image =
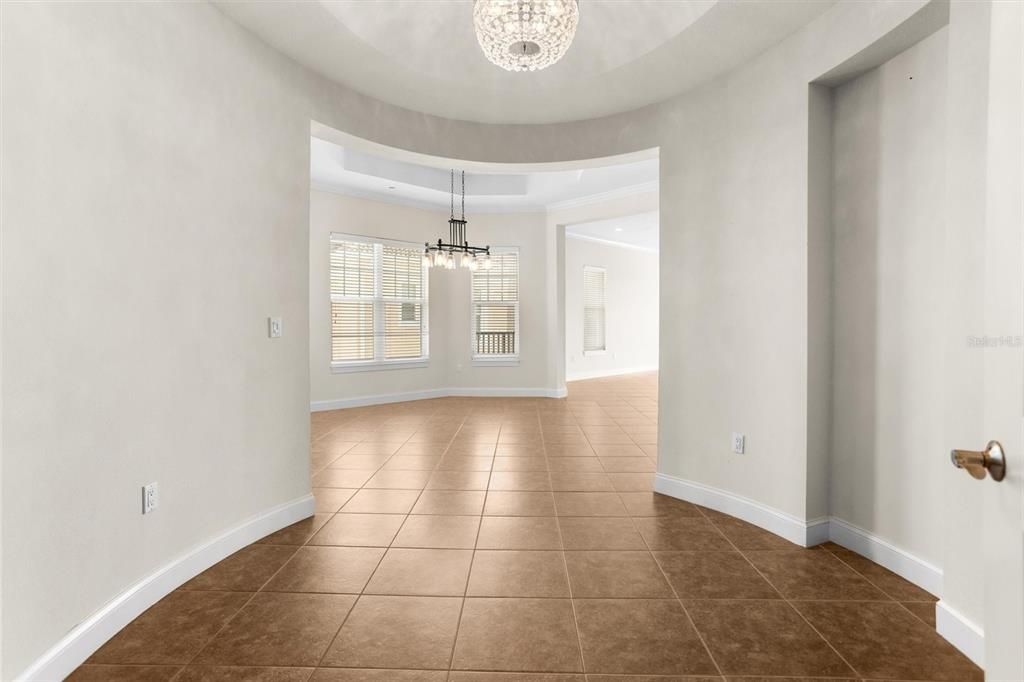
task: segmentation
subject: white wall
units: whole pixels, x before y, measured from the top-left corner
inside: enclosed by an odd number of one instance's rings
[[[934,565],[941,565],[946,518],[942,511],[942,474],[949,465],[942,453],[949,449],[943,429],[943,395],[948,388],[944,374],[946,271],[944,264],[945,207],[941,199],[945,186],[946,66],[947,32],[944,28],[880,66],[835,89],[833,126],[834,330],[831,495],[831,510],[834,515]]]
[[[543,213],[479,214],[468,213],[470,241],[482,245],[519,247],[520,260],[520,358],[517,366],[503,367],[490,366],[472,361],[470,276],[467,270],[430,269],[429,308],[430,358],[427,368],[392,369],[332,374],[330,366],[329,259],[329,238],[332,231],[423,243],[447,234],[448,212],[392,204],[320,191],[310,192],[310,359],[311,401],[315,407],[337,406],[342,401],[445,389],[484,389],[498,392],[557,391],[565,385],[554,381],[554,361],[548,341],[546,317],[555,303],[548,280],[549,230]]]
[[[565,315],[566,337],[566,379],[573,380],[636,371],[656,370],[658,365],[658,256],[656,252],[610,245],[567,236],[565,243]],[[583,270],[587,265],[606,269],[605,315],[606,351],[602,354],[583,355]]]
[[[818,19],[735,71],[667,102],[607,118],[546,126],[486,125],[442,119],[380,103],[305,71],[226,19],[212,6],[196,3],[3,3],[0,40],[3,84],[3,379],[4,677],[14,676],[75,624],[140,577],[237,520],[308,490],[304,450],[308,426],[308,139],[311,120],[376,143],[449,158],[507,162],[542,162],[592,158],[660,147],[661,289],[660,346],[680,350],[661,363],[661,473],[722,488],[801,519],[806,513],[808,389],[808,102],[807,83],[882,44],[884,51],[943,17],[940,2],[839,2]],[[164,506],[151,518],[137,515],[137,485],[155,478],[164,486]],[[734,429],[749,434],[746,456],[721,456]],[[265,338],[265,316],[283,315],[287,336],[273,344]],[[557,273],[560,233],[545,232],[547,272]],[[552,273],[544,282],[558,299],[559,279]],[[76,513],[59,511],[73,489]],[[545,371],[558,376],[561,357]]]
[[[136,581],[248,517],[308,494],[308,117],[295,97],[290,70],[211,7],[177,5],[4,3],[2,27],[2,265],[3,361],[3,679],[11,679],[80,622]],[[153,515],[140,515],[140,485],[152,481],[160,482],[160,507]],[[285,337],[269,340],[266,318],[283,316]]]

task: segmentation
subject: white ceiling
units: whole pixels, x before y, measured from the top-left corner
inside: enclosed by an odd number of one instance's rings
[[[503,165],[490,172],[483,164],[474,164],[473,170],[466,175],[466,214],[479,213],[540,211],[561,208],[645,192],[656,192],[658,187],[658,159],[653,159],[571,170],[517,172],[511,166]],[[382,201],[448,211],[450,205],[450,169],[378,156],[313,137],[311,143],[311,181],[314,188]],[[460,191],[460,179],[456,177],[456,194]]]
[[[222,11],[284,53],[330,79],[390,104],[449,118],[492,123],[546,123],[591,118],[630,110],[671,97],[742,63],[784,38],[832,5],[836,0],[581,0],[581,18],[575,41],[562,61],[540,72],[511,73],[489,63],[480,50],[472,27],[472,0],[310,0],[303,2],[270,2],[259,0],[215,0]]]
[[[635,215],[571,225],[566,227],[566,237],[575,238],[637,248],[650,251],[659,251],[659,213],[655,211]]]

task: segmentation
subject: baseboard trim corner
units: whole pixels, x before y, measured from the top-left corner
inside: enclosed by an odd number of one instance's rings
[[[816,519],[805,521],[787,513],[742,496],[721,489],[659,473],[655,477],[655,491],[666,495],[698,504],[746,521],[784,538],[800,546],[809,547],[824,541],[827,537],[828,519]]]
[[[938,633],[966,656],[979,667],[984,667],[984,633],[982,629],[951,607],[944,601],[940,600],[936,605],[936,629]]]
[[[750,499],[721,489],[659,473],[655,479],[655,490],[660,493],[701,505],[743,520],[776,534],[798,545],[809,547],[829,540],[877,563],[932,594],[941,594],[943,582],[942,569],[845,520],[833,516],[805,521],[786,513]],[[982,629],[940,599],[936,606],[936,629],[939,634],[979,666],[983,666],[984,652],[984,634]]]
[[[456,387],[429,389],[414,391],[318,401],[310,401],[310,412],[317,412],[394,403],[446,397],[527,397],[564,398],[568,395],[566,385],[556,388],[524,388]]]
[[[16,677],[16,682],[28,682],[63,679],[69,675],[101,646],[141,613],[185,582],[234,552],[271,533],[313,515],[315,507],[313,495],[309,494],[257,514],[180,556],[134,584],[78,625]]]

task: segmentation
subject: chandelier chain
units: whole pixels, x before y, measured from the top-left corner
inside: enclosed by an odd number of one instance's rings
[[[490,269],[492,265],[489,246],[473,246],[469,244],[467,236],[467,222],[465,212],[465,170],[460,171],[461,188],[461,218],[454,218],[454,185],[455,169],[450,168],[450,208],[449,229],[449,242],[445,243],[442,239],[438,239],[436,244],[426,243],[424,247],[423,260],[426,267],[438,266],[447,269],[456,268],[456,256],[458,256],[458,265],[474,272],[477,268]]]

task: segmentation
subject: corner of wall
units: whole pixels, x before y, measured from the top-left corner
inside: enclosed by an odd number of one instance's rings
[[[808,87],[807,204],[807,375],[806,454],[807,460],[806,483],[806,518],[826,517],[830,512],[829,497],[830,449],[832,412],[833,312],[832,290],[833,282],[832,196],[832,92],[830,88],[812,83]]]

